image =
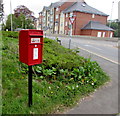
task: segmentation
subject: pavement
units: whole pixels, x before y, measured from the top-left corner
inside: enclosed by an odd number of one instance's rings
[[[86,40],[78,39],[78,38],[71,41],[71,49],[78,48],[80,52],[78,54],[81,56],[88,58],[90,57],[92,61],[97,61],[103,70],[110,76],[111,80],[112,81],[99,89],[94,93],[80,101],[79,101],[75,107],[64,112],[64,114],[114,114],[118,113],[120,108],[118,104],[119,100],[118,99],[118,68],[120,72],[120,70],[118,67],[120,64],[118,60],[119,57],[118,52],[119,52],[117,48],[116,49],[117,42],[95,41],[97,40]],[[69,39],[67,37],[66,39],[60,38],[63,46],[68,48]],[[52,37],[50,37],[48,38],[54,39],[56,39]]]
[[[111,78],[111,82],[109,83],[105,86],[99,89],[93,94],[89,97],[84,99],[84,100],[79,102],[78,105],[68,111],[65,112],[65,114],[113,114],[118,113],[118,65],[101,58],[91,54],[87,53],[85,53],[85,52],[81,50],[81,53],[78,54],[85,57],[87,57],[91,56],[91,59],[98,62],[101,67]]]

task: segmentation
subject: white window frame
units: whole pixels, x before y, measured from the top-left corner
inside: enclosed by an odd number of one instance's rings
[[[59,8],[57,6],[56,11],[59,11]]]
[[[73,12],[71,12],[70,15],[71,18],[73,16]]]
[[[110,36],[111,39],[113,37],[113,33],[111,31]]]
[[[53,21],[53,17],[50,17],[50,21]]]
[[[97,35],[97,37],[101,37],[102,36],[102,32],[98,32]]]
[[[60,17],[64,17],[64,15],[65,14],[61,13]]]
[[[58,19],[58,15],[56,15],[56,19]]]
[[[105,37],[106,32],[103,32],[103,36],[101,37]]]
[[[51,9],[50,12],[51,16],[53,13],[53,9]]]
[[[63,22],[61,22],[61,28],[63,26]]]
[[[66,19],[68,16],[68,14],[66,14]]]
[[[92,14],[92,18],[95,18],[95,14]]]
[[[68,22],[66,20],[65,26],[68,26]]]

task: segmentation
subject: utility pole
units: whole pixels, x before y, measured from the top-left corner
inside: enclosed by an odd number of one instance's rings
[[[10,8],[11,20],[11,31],[13,31],[13,27],[12,16],[12,7],[11,0],[10,1]]]
[[[114,2],[113,0],[112,5],[111,11],[110,20],[109,27],[111,27],[112,19],[112,15],[114,3]]]

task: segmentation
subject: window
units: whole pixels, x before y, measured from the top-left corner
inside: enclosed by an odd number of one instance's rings
[[[98,32],[97,37],[101,37],[102,33],[103,32]]]
[[[53,14],[53,10],[51,8],[50,12],[51,16]]]
[[[66,19],[68,16],[68,14],[66,14]]]
[[[50,21],[52,22],[53,21],[53,17],[50,17]]]
[[[111,39],[113,37],[113,33],[111,31],[110,36]]]
[[[95,18],[95,14],[92,14],[92,18]]]
[[[87,5],[83,4],[81,5],[84,7]]]
[[[56,11],[60,10],[58,9],[60,8],[56,8]]]
[[[60,16],[63,17],[64,17],[64,14],[62,12]]]
[[[63,23],[61,23],[61,26],[63,26]]]
[[[56,15],[56,19],[58,19],[58,15]]]
[[[71,12],[70,15],[71,18],[73,16],[73,12]]]
[[[68,24],[68,22],[66,22],[65,25],[66,27]]]
[[[103,37],[105,37],[106,32],[103,32]]]
[[[51,22],[50,26],[52,27],[53,25]]]

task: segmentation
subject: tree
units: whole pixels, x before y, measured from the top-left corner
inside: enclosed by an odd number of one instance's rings
[[[11,24],[11,18],[10,20],[11,15],[12,15],[13,29],[14,30],[17,28],[27,29],[31,29],[35,28],[34,23],[35,25],[35,19],[36,19],[33,15],[34,13],[25,6],[23,5],[18,6],[15,10],[14,8],[14,14],[11,14],[7,17],[7,19],[6,23],[4,27],[4,30],[8,29],[9,30],[10,30]]]
[[[33,15],[34,13],[25,6],[23,5],[18,6],[15,10],[14,8],[14,13],[16,17],[20,16],[21,13],[24,14],[25,17],[30,19],[33,20],[34,20],[35,17]]]
[[[17,18],[14,14],[11,14],[9,15],[8,15],[6,23],[4,27],[4,30],[8,29],[10,32],[11,28],[11,16],[12,15],[13,25],[13,30],[17,29],[15,28],[29,29],[33,29],[34,28],[33,21],[31,21],[31,19],[25,17],[25,15],[21,13]]]
[[[3,19],[4,13],[4,8],[3,1],[1,0],[0,3],[0,23]]]
[[[119,31],[118,27],[119,28],[118,24],[119,26],[119,22],[120,23],[118,19],[114,20],[116,21],[111,21],[107,23],[107,26],[110,26],[113,30],[114,28],[114,37],[120,37],[118,31]]]

